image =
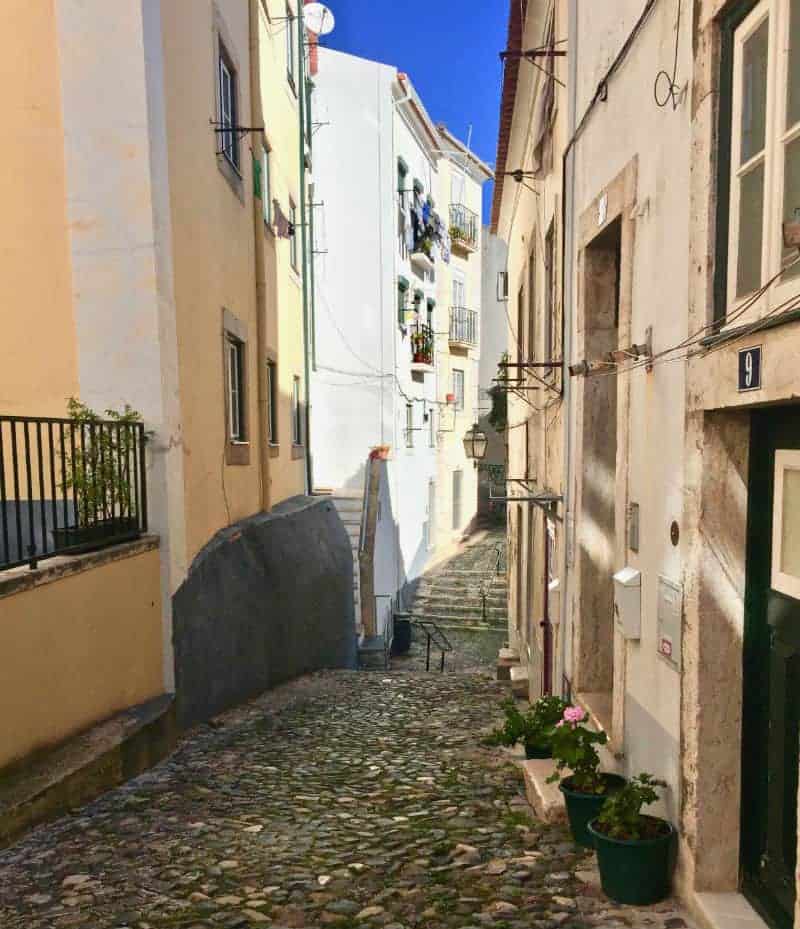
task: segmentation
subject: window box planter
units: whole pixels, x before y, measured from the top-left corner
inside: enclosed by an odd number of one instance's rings
[[[433,273],[435,266],[432,258],[423,251],[416,251],[411,253],[410,258],[411,264],[424,272]]]
[[[101,520],[91,525],[79,527],[54,528],[52,531],[55,549],[70,549],[71,553],[79,554],[96,550],[106,546],[136,539],[142,534],[136,517],[115,517]]]
[[[610,837],[597,828],[597,822],[588,822],[588,830],[596,849],[603,891],[609,898],[621,904],[640,905],[655,904],[669,895],[677,848],[676,831],[670,823],[654,817],[643,817],[653,824],[654,830],[661,829],[661,834],[652,838],[635,840],[622,840]]]
[[[567,814],[573,838],[577,844],[587,848],[595,848],[594,839],[588,828],[588,824],[597,817],[605,801],[610,794],[622,788],[626,783],[625,778],[615,774],[603,773],[602,778],[606,788],[603,794],[587,794],[573,790],[571,777],[564,778],[558,786],[564,797]]]

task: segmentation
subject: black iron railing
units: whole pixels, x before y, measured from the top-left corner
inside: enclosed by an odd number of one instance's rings
[[[452,245],[463,245],[472,250],[476,249],[478,245],[479,225],[479,219],[477,214],[462,204],[450,204],[450,236]]]
[[[432,328],[426,324],[416,323],[411,330],[411,342],[412,362],[430,365],[434,365],[434,336]]]
[[[88,422],[55,418],[0,416],[0,570],[27,564],[35,568],[37,559],[95,549],[137,537],[147,530],[147,506],[145,456],[146,436],[142,422],[94,421]]]
[[[473,345],[477,345],[477,315],[476,311],[461,307],[450,307],[449,341]]]

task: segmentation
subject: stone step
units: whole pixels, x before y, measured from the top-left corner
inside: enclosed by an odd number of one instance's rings
[[[462,602],[454,604],[447,601],[436,601],[426,600],[424,601],[415,601],[413,605],[413,611],[417,613],[459,616],[466,615],[484,615],[481,604],[473,602],[469,603]],[[506,620],[508,615],[507,608],[487,608],[485,614],[488,620]]]
[[[507,621],[501,622],[497,620],[490,620],[485,623],[480,612],[456,616],[444,613],[436,613],[417,611],[412,611],[412,617],[434,622],[444,627],[448,625],[457,626],[487,626],[505,631],[507,628]]]
[[[468,602],[483,603],[483,598],[479,591],[467,589],[453,590],[435,588],[424,588],[417,591],[416,598],[422,600],[443,600],[458,603]],[[487,606],[506,607],[508,600],[506,596],[489,593],[486,597]]]

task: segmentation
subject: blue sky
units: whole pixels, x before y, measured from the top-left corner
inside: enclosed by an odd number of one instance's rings
[[[504,48],[507,28],[507,4],[501,0],[463,0],[453,3],[430,0],[326,0],[336,17],[335,31],[322,40],[323,44],[342,51],[394,65],[408,73],[434,122],[443,121],[454,134],[466,142],[469,124],[473,124],[472,149],[485,161],[493,166],[496,154],[501,74],[499,52]],[[488,221],[491,196],[491,183],[484,186],[484,221]]]

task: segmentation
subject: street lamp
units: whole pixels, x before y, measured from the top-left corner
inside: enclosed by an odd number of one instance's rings
[[[488,440],[486,434],[480,430],[476,423],[467,433],[464,437],[463,441],[466,457],[475,461],[477,468],[477,463],[485,458],[488,447]]]

